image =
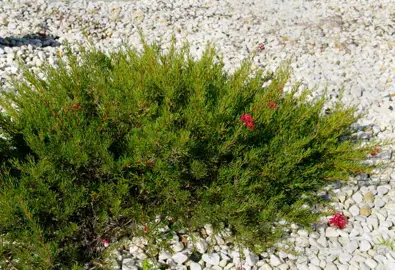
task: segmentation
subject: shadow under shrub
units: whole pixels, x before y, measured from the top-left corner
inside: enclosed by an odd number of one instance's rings
[[[121,235],[126,224],[146,224],[158,217],[171,217],[184,227],[194,229],[207,223],[229,226],[240,241],[250,246],[259,245],[267,248],[282,235],[284,224],[281,220],[307,225],[317,220],[320,213],[313,213],[310,207],[322,202],[315,193],[334,179],[347,180],[350,175],[371,170],[360,163],[373,148],[369,146],[361,147],[356,140],[340,140],[352,134],[350,125],[358,119],[354,108],[347,108],[339,103],[335,104],[330,115],[322,114],[326,99],[307,102],[308,91],[299,92],[297,86],[287,94],[282,91],[289,77],[288,68],[281,68],[271,75],[264,75],[262,71],[253,72],[247,61],[233,74],[224,73],[222,61],[209,46],[200,60],[193,60],[186,45],[177,51],[173,45],[166,54],[157,46],[144,43],[143,52],[131,49],[106,55],[98,50],[84,51],[77,57],[68,50],[68,64],[61,61],[57,69],[48,66],[44,68],[45,80],[40,79],[25,68],[23,81],[14,81],[17,93],[2,93],[1,105],[4,109],[0,117],[1,147],[0,210],[0,232],[1,238],[0,261],[12,265],[18,269],[48,269],[56,267],[68,269],[77,264],[81,266],[99,256],[100,239],[113,239]]]

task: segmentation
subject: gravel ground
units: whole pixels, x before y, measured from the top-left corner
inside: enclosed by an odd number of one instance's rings
[[[108,51],[117,49],[123,42],[140,47],[138,29],[142,29],[148,41],[161,41],[166,49],[173,34],[180,40],[189,41],[196,56],[200,55],[207,41],[214,43],[224,56],[225,68],[232,71],[262,43],[266,48],[254,58],[255,65],[273,71],[283,60],[292,58],[293,75],[290,85],[297,81],[302,82],[304,87],[315,88],[314,95],[320,95],[326,87],[333,99],[339,98],[340,89],[344,89],[343,102],[355,104],[367,115],[358,124],[369,127],[367,131],[357,133],[365,140],[394,138],[395,116],[393,99],[395,95],[395,0],[312,0],[308,1],[296,0],[246,0],[242,1],[208,0],[181,0],[169,1],[149,0],[106,2],[75,1],[70,3],[35,0],[2,0],[0,4],[0,85],[9,90],[9,78],[19,74],[17,59],[21,58],[28,66],[38,72],[45,61],[56,65],[56,56],[62,52],[66,41],[73,47],[87,43],[84,33],[99,47]],[[155,260],[174,269],[387,269],[395,269],[395,175],[393,157],[393,146],[389,146],[371,160],[384,160],[389,164],[372,175],[361,175],[346,185],[332,185],[333,205],[349,218],[349,224],[342,230],[327,226],[327,217],[309,233],[292,224],[287,244],[283,245],[285,251],[254,254],[247,250],[239,250],[229,243],[227,232],[215,236],[209,225],[195,236],[198,240],[193,243],[189,237],[180,237],[180,232],[169,241],[172,245],[174,252],[160,251]],[[127,239],[128,252],[113,251],[113,268],[128,270],[141,268],[143,260],[150,254],[143,238]],[[195,248],[201,255],[197,258],[190,256]]]

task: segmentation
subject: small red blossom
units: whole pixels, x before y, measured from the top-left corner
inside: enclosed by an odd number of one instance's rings
[[[103,243],[104,246],[107,247],[109,246],[109,244],[107,240],[103,239],[101,239],[100,242]]]
[[[329,224],[341,229],[344,229],[346,226],[348,222],[347,218],[342,214],[340,213],[335,213],[333,217],[329,219]]]
[[[77,104],[73,104],[72,107],[73,109],[80,110],[84,108],[80,105],[80,104],[76,103]]]
[[[268,105],[268,108],[272,110],[276,110],[277,108],[278,107],[276,102],[274,101],[270,101]]]
[[[253,130],[255,126],[256,125],[252,122],[249,122],[245,123],[247,127],[249,130]]]
[[[245,124],[249,130],[253,130],[255,126],[255,124],[254,124],[252,116],[249,114],[244,114],[240,117],[240,121],[243,121],[244,122],[244,126]]]
[[[373,157],[374,157],[379,153],[381,152],[381,149],[377,147],[373,148],[375,149],[369,154]]]
[[[253,120],[252,116],[249,114],[243,114],[240,118],[241,121],[248,122],[252,122]]]
[[[147,233],[148,230],[146,226],[143,227],[143,232],[146,233]]]
[[[265,49],[265,45],[263,43],[259,43],[257,47],[257,51],[260,52],[261,52]]]

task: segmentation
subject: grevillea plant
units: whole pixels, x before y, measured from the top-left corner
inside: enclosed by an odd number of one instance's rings
[[[143,51],[128,48],[108,55],[98,50],[81,48],[78,55],[69,50],[65,52],[66,62],[59,58],[59,67],[43,66],[44,80],[25,68],[23,80],[14,81],[16,92],[1,93],[0,106],[5,109],[0,113],[0,210],[0,265],[6,269],[71,269],[102,258],[100,251],[124,235],[132,233],[147,235],[153,231],[152,226],[142,227],[160,217],[178,228],[197,229],[207,223],[213,224],[214,228],[229,227],[238,241],[255,249],[269,247],[283,235],[286,224],[295,223],[308,226],[321,215],[309,209],[321,200],[316,192],[335,179],[346,180],[355,172],[369,172],[372,168],[360,163],[375,149],[370,145],[361,147],[356,140],[346,140],[354,133],[350,127],[358,118],[355,108],[336,103],[329,114],[324,114],[325,97],[307,102],[308,91],[299,91],[297,85],[285,94],[284,89],[291,73],[285,65],[269,76],[263,70],[253,72],[248,61],[242,63],[236,72],[229,74],[223,70],[223,62],[212,47],[208,47],[200,59],[194,60],[187,45],[176,51],[175,44],[164,54],[159,45],[149,45],[143,41]]]

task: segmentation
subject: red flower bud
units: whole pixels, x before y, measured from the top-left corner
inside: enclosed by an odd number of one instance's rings
[[[73,109],[80,110],[82,109],[82,106],[80,104],[76,103],[77,104],[73,104],[72,107]]]
[[[264,44],[263,43],[259,43],[257,49],[258,52],[260,52],[264,50],[265,48]]]
[[[268,108],[272,110],[276,110],[277,108],[277,103],[274,101],[270,101],[268,105]]]
[[[243,121],[244,122],[244,126],[245,124],[249,130],[253,130],[255,126],[255,124],[254,124],[252,116],[249,114],[244,114],[240,117],[240,121]]]
[[[376,156],[377,154],[381,152],[381,150],[377,147],[375,147],[373,151],[370,153],[372,157]]]
[[[101,239],[100,242],[104,244],[105,247],[108,247],[109,245],[108,241],[104,239]]]
[[[340,213],[335,213],[333,217],[329,219],[329,224],[341,229],[344,229],[346,226],[348,222],[347,218],[342,214]]]

